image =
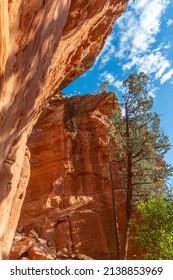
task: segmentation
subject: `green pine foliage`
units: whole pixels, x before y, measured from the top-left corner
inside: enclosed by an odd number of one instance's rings
[[[160,119],[157,113],[152,112],[153,98],[148,93],[147,88],[149,80],[148,76],[142,72],[138,74],[135,73],[130,75],[123,83],[123,85],[126,89],[123,95],[123,103],[121,104],[124,114],[119,110],[114,110],[112,113],[112,118],[110,128],[110,133],[112,141],[112,146],[115,153],[116,160],[117,184],[123,185],[126,190],[126,217],[125,219],[126,231],[124,243],[120,253],[121,259],[126,259],[127,257],[131,217],[136,204],[142,199],[145,201],[152,195],[156,193],[161,195],[166,190],[166,181],[172,174],[172,167],[167,164],[164,160],[164,155],[170,148],[170,144],[168,138],[160,128]]]
[[[133,189],[133,198],[147,197],[156,192],[162,192],[165,187],[165,183],[167,179],[172,173],[172,167],[165,163],[163,159],[165,154],[170,149],[170,144],[168,138],[160,128],[160,119],[158,114],[152,112],[153,98],[148,95],[147,87],[149,79],[147,75],[143,73],[137,74],[136,73],[129,76],[123,83],[124,86],[127,90],[123,97],[122,107],[125,113],[123,116],[121,111],[114,110],[113,112],[112,123],[110,131],[114,142],[116,156],[119,163],[123,163],[123,169],[119,170],[119,174],[123,182],[127,183],[129,178],[129,183]],[[128,170],[128,159],[130,167]]]
[[[147,202],[142,201],[139,203],[137,208],[138,210],[137,221],[133,220],[135,232],[133,236],[137,246],[141,248],[141,253],[143,252],[142,257],[140,254],[140,258],[143,257],[143,259],[164,260],[173,260],[173,199],[167,199],[159,197],[153,197]]]

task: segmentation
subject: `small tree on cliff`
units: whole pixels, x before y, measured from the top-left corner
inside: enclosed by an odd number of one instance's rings
[[[126,234],[124,244],[124,248],[122,248],[121,257],[126,260],[127,255],[130,221],[132,213],[132,207],[136,199],[145,198],[149,196],[152,192],[162,192],[162,190],[165,186],[165,180],[172,173],[172,168],[166,164],[163,160],[164,155],[170,147],[168,138],[160,129],[160,121],[159,116],[151,111],[153,104],[153,98],[147,94],[147,86],[149,78],[144,72],[139,74],[133,73],[123,82],[123,86],[127,89],[123,96],[123,105],[124,115],[118,110],[113,111],[112,125],[110,132],[114,141],[113,144],[115,148],[118,167],[118,175],[126,186]]]
[[[108,84],[109,86],[108,82],[102,82],[104,83],[100,84],[100,88],[102,92],[107,92],[108,88]]]

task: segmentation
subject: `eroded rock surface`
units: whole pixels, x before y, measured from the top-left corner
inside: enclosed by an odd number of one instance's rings
[[[114,93],[103,93],[94,96],[88,95],[62,99],[54,98],[44,110],[41,115],[33,131],[28,143],[31,154],[31,175],[26,197],[24,203],[19,224],[20,229],[27,234],[32,230],[36,231],[39,237],[46,239],[50,248],[58,254],[63,252],[69,255],[83,254],[95,259],[117,259],[117,250],[115,240],[112,194],[112,181],[110,171],[110,164],[108,144],[108,119],[111,113],[111,109],[120,107]],[[122,208],[123,195],[119,192],[119,203]],[[123,214],[123,210],[119,209],[119,213]],[[123,234],[123,227],[121,231]]]
[[[10,258],[14,260],[21,259],[25,253],[29,250],[30,250],[30,249],[35,242],[35,239],[27,237],[24,236],[24,237],[19,240],[14,239],[14,245],[12,247],[11,251]]]
[[[45,103],[54,93],[59,87],[62,88],[88,69],[92,64],[103,46],[105,39],[110,32],[114,21],[124,10],[127,4],[128,0],[85,0],[87,1],[79,0],[74,1],[68,0],[58,0],[60,1],[44,0],[39,1],[33,0],[29,1],[25,0],[2,0],[0,3],[0,181],[0,245],[3,258],[8,257],[16,224],[19,216],[22,203],[21,195],[17,195],[16,191],[22,184],[24,193],[26,189],[29,171],[23,169],[24,158],[27,138],[31,131]],[[21,159],[20,164],[18,161],[18,155],[22,150]],[[23,175],[25,171],[27,174]]]

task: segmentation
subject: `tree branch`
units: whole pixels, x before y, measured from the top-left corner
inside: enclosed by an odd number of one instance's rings
[[[145,157],[141,158],[135,161],[132,161],[133,164],[142,160],[153,160],[151,159],[155,160],[158,160],[158,157],[154,158],[143,158]]]
[[[144,140],[142,144],[142,146],[140,150],[137,154],[132,157],[133,159],[140,155],[143,150],[143,145],[145,144],[146,140]]]
[[[155,181],[151,181],[149,182],[142,182],[132,183],[132,186],[137,185],[144,185],[153,184],[154,182]]]

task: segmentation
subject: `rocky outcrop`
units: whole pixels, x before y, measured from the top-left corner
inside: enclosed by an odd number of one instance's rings
[[[2,247],[2,252],[3,258],[8,257],[13,235],[22,203],[21,195],[16,194],[16,190],[23,186],[23,193],[25,192],[29,175],[29,169],[24,171],[22,163],[26,164],[25,153],[27,137],[31,132],[41,110],[46,102],[54,93],[59,87],[62,88],[88,69],[92,64],[103,46],[105,39],[110,32],[114,21],[124,10],[127,4],[127,0],[101,0],[87,1],[79,0],[75,1],[67,0],[54,1],[50,0],[43,0],[39,1],[13,0],[8,1],[2,0],[0,3],[0,137],[0,238],[0,247]],[[23,183],[23,172],[26,172],[25,179]],[[21,152],[20,163],[18,156]],[[15,205],[20,205],[17,210]]]
[[[4,82],[4,78],[5,66],[7,61],[8,55],[9,40],[8,21],[8,3],[6,0],[2,0],[0,3],[0,91],[1,93],[3,82]]]
[[[69,255],[67,252],[59,251],[55,254],[50,248],[47,243],[47,240],[40,238],[38,238],[37,234],[29,234],[29,236],[26,235],[22,233],[16,233],[14,239],[13,244],[10,255],[10,259],[13,260],[56,260],[54,259],[65,260],[69,259],[74,260],[72,259],[79,260],[93,260],[90,257],[83,254],[77,254]]]
[[[48,245],[57,255],[65,253],[70,256],[79,254],[83,254],[95,259],[117,259],[117,252],[114,223],[113,210],[112,190],[113,184],[111,176],[109,149],[108,120],[111,113],[111,109],[120,107],[114,93],[103,93],[96,95],[76,96],[69,99],[65,97],[59,97],[52,99],[42,113],[33,131],[28,143],[31,154],[31,175],[18,227],[23,233],[28,234],[33,230],[37,232],[38,236],[47,240]],[[117,190],[117,195],[121,226],[121,238],[123,235],[124,209],[119,209],[123,207],[123,190]]]
[[[11,246],[9,240],[13,240],[14,235],[20,214],[21,209],[25,195],[30,175],[30,165],[29,160],[30,154],[26,146],[27,135],[23,133],[23,136],[17,144],[13,148],[11,152],[8,156],[5,163],[3,170],[0,177],[0,211],[0,234],[1,238],[0,242],[2,251],[7,250],[9,253]]]
[[[24,237],[22,237],[18,240],[14,239],[14,244],[11,250],[10,258],[14,260],[16,260],[24,257],[22,256],[32,247],[35,242],[35,239],[23,236]]]

